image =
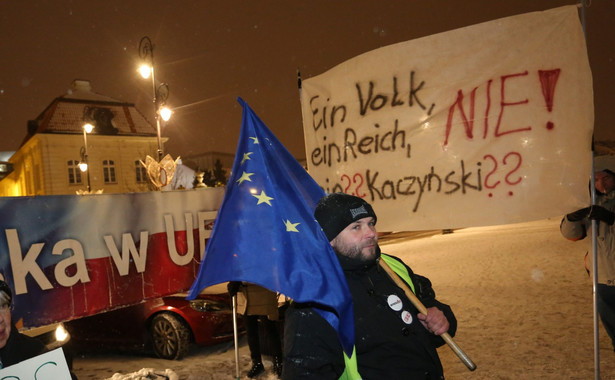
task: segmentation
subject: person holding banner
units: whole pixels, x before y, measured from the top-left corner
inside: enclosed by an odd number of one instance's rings
[[[595,158],[594,167],[594,175],[596,195],[595,205],[581,209],[566,215],[561,221],[560,230],[564,237],[573,241],[581,240],[591,235],[592,219],[597,221],[597,247],[598,269],[596,294],[597,306],[601,321],[611,340],[615,351],[615,236],[614,232],[615,212],[615,158],[607,156],[600,156]],[[588,265],[589,269],[593,265]]]
[[[39,355],[46,351],[44,344],[40,341],[34,338],[21,334],[12,323],[11,315],[12,303],[12,291],[6,282],[0,280],[0,368],[7,367]]]
[[[264,366],[262,362],[261,351],[261,341],[259,331],[259,320],[271,341],[271,345],[273,360],[273,371],[277,376],[281,376],[282,372],[282,356],[281,339],[278,332],[276,322],[279,318],[278,301],[278,297],[276,293],[257,285],[245,282],[230,281],[227,287],[229,294],[232,296],[238,295],[237,300],[238,313],[243,315],[243,319],[247,334],[251,358],[252,362],[252,366],[247,375],[250,378],[255,378],[265,372]]]
[[[0,369],[14,365],[42,354],[48,352],[47,348],[40,340],[20,333],[12,322],[11,310],[13,306],[12,299],[13,301],[12,291],[8,284],[4,281],[0,279]],[[77,376],[73,372],[68,370],[72,380],[77,380]]]
[[[377,242],[378,236],[375,226],[377,218],[370,204],[360,198],[342,193],[334,193],[324,197],[319,201],[314,214],[335,252],[343,270],[352,296],[355,322],[355,353],[350,358],[345,354],[334,330],[314,309],[314,305],[292,303],[286,313],[284,339],[284,364],[283,379],[428,379],[435,380],[444,378],[442,366],[436,348],[446,343],[439,335],[446,333],[454,335],[457,323],[451,308],[437,300],[429,279],[416,274],[398,258],[381,253]],[[428,310],[427,314],[421,314],[398,283],[410,288]],[[402,280],[394,279],[392,275],[397,276]]]

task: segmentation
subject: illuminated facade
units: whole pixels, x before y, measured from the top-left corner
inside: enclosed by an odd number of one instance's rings
[[[152,189],[145,170],[139,162],[149,155],[156,158],[158,146],[156,128],[130,103],[123,102],[92,92],[89,81],[75,80],[69,93],[57,98],[34,120],[28,122],[27,134],[19,150],[8,160],[13,166],[13,171],[0,181],[0,196],[24,196],[74,194],[87,189],[88,181],[92,191],[102,190],[106,193],[119,193],[148,191]],[[86,120],[94,125],[94,130],[85,136],[83,125]],[[82,172],[78,166],[85,161],[88,165],[87,171]]]

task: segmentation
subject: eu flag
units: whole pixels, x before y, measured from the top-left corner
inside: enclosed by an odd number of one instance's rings
[[[228,281],[243,281],[254,283],[287,296],[297,302],[317,303],[315,308],[336,330],[344,350],[350,355],[354,344],[354,324],[351,296],[343,272],[328,240],[313,215],[316,204],[325,193],[245,102],[239,97],[238,102],[243,106],[243,117],[241,131],[231,175],[228,181],[223,200],[196,279],[189,292],[187,299],[193,299],[206,287]]]

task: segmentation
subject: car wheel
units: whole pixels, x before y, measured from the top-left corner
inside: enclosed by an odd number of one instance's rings
[[[162,313],[155,316],[151,323],[150,333],[154,351],[157,356],[164,359],[175,360],[180,359],[186,355],[189,349],[191,333],[188,327],[177,317],[169,313]]]

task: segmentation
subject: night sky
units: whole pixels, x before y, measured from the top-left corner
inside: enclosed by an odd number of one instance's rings
[[[142,79],[137,72],[139,40],[148,35],[155,45],[154,56],[157,82],[168,82],[170,93],[167,103],[176,112],[162,134],[170,139],[166,146],[168,154],[185,156],[210,151],[235,152],[241,121],[241,108],[235,99],[240,96],[250,105],[296,158],[305,158],[302,123],[296,73],[299,68],[304,79],[317,75],[350,58],[379,47],[499,18],[577,3],[562,0],[447,0],[363,1],[359,0],[225,1],[133,1],[117,0],[97,1],[1,1],[0,9],[0,151],[16,151],[25,137],[27,121],[35,118],[57,97],[65,94],[74,79],[91,80],[93,91],[122,101],[133,103],[150,121],[154,121],[151,81]],[[615,140],[615,26],[615,0],[593,0],[585,12],[586,35],[595,91],[595,135],[597,140]]]

